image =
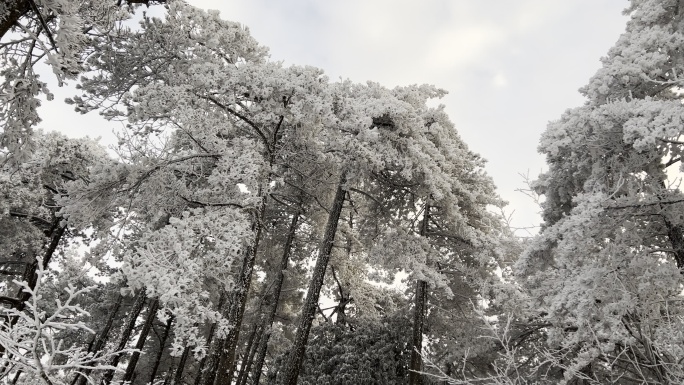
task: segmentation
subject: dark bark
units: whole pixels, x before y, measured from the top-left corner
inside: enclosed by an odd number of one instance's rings
[[[152,326],[153,321],[156,317],[157,310],[159,305],[159,300],[156,298],[152,298],[148,306],[148,310],[144,324],[135,347],[136,351],[133,352],[130,359],[125,373],[123,379],[124,382],[128,381],[132,382],[136,367],[140,356]]]
[[[7,32],[24,16],[28,14],[32,9],[32,2],[27,0],[3,0],[5,3],[6,10],[3,18],[0,18],[0,39],[2,39]],[[150,2],[159,4],[166,3],[166,0],[128,0],[124,3],[131,4],[144,4],[149,5]],[[121,5],[124,1],[120,0],[116,0],[114,1],[117,5]]]
[[[282,379],[282,384],[287,385],[296,385],[303,360],[305,352],[311,325],[316,313],[321,288],[323,284],[325,274],[333,246],[334,239],[336,234],[339,220],[345,199],[346,193],[344,186],[346,182],[346,173],[342,173],[327,221],[324,237],[320,248],[318,257],[313,271],[313,275],[307,292],[307,296],[302,308],[298,327],[292,349],[289,355],[286,367]]]
[[[119,343],[116,349],[117,352],[125,349],[133,331],[137,319],[144,305],[146,297],[144,289],[141,289],[135,298],[135,301],[126,320]],[[115,372],[114,369],[105,371],[102,381],[102,384],[109,385],[114,377]],[[118,354],[114,356],[109,364],[114,367],[117,366],[123,354]]]
[[[16,385],[20,377],[23,373],[23,372],[20,368],[16,373],[11,383],[12,385]]]
[[[409,376],[409,385],[423,385],[423,377],[422,372],[423,368],[422,351],[423,334],[427,301],[427,282],[422,280],[417,280],[414,301],[414,315],[412,337],[412,346]],[[426,204],[419,231],[420,236],[426,236],[428,228],[430,206]]]
[[[211,375],[211,373],[206,373],[204,369],[208,361],[210,361],[214,353],[209,353],[209,356],[203,357],[200,361],[194,385],[199,385],[203,383],[202,380],[204,378]],[[207,339],[207,346],[211,347],[214,337],[216,330],[217,325],[213,323],[210,328],[209,333]],[[220,295],[218,304],[217,308],[219,309],[223,308],[226,296],[226,294],[222,291]],[[212,381],[209,385],[213,384],[213,378]],[[208,384],[208,381],[203,382]],[[220,347],[223,344],[219,344]]]
[[[677,266],[682,274],[684,274],[684,228],[681,226],[672,224],[665,216],[664,218],[665,224],[667,229],[668,237],[672,246],[673,252],[676,262]]]
[[[276,279],[270,300],[268,312],[264,321],[262,337],[259,342],[257,358],[254,365],[253,384],[258,384],[261,376],[267,350],[269,340],[271,336],[271,328],[276,315],[284,280],[284,273],[287,269],[292,246],[298,226],[298,222],[302,212],[298,211],[293,215],[288,232],[281,259],[279,268],[276,274]]]
[[[333,276],[334,280],[338,286],[339,298],[338,303],[330,316],[331,319],[333,315],[337,315],[335,322],[336,325],[344,326],[347,324],[346,317],[346,307],[352,300],[349,294],[345,292],[336,274],[334,266],[331,266],[331,272]],[[350,256],[350,253],[347,255]]]
[[[112,308],[110,312],[110,316],[107,321],[104,327],[98,335],[89,352],[92,352],[96,354],[101,351],[104,347],[107,340],[115,319],[120,307],[123,300],[123,296],[119,294],[113,308]],[[79,372],[72,383],[73,384],[78,383],[78,385],[86,385],[88,379],[84,376],[87,376],[91,373],[92,369],[85,369],[82,371],[83,375],[82,376]]]
[[[0,18],[0,40],[6,34],[19,19],[30,11],[30,3],[26,0],[5,0],[6,2],[5,7],[7,7],[6,12],[3,18]]]
[[[217,375],[219,374],[219,368],[220,362],[224,353],[224,349],[226,345],[226,338],[224,337],[218,339],[209,353],[206,358],[206,362],[201,363],[206,366],[206,370],[204,370],[202,384],[205,385],[214,385],[217,379]],[[231,314],[233,308],[236,304],[235,297],[237,292],[233,292],[229,301],[228,308],[228,313]]]
[[[60,218],[55,218],[54,224],[51,230],[49,231],[50,241],[44,254],[42,264],[43,269],[47,268],[66,230],[66,225],[60,225]],[[34,290],[37,284],[38,260],[28,266],[26,273],[25,271],[24,280],[27,282],[30,289]],[[30,299],[32,295],[21,289],[17,296],[21,303],[18,309],[22,310],[26,301]]]
[[[425,310],[427,298],[427,281],[417,280],[416,283],[416,289],[414,301],[414,320],[412,336],[412,347],[409,377],[409,385],[423,385],[422,366],[422,357],[421,353],[422,349],[423,334],[425,315]]]
[[[252,229],[255,235],[254,242],[245,255],[242,268],[238,280],[238,284],[230,305],[228,318],[229,324],[233,327],[228,331],[221,353],[217,373],[211,376],[216,376],[216,385],[231,385],[233,374],[235,367],[235,354],[241,326],[252,278],[256,256],[261,237],[262,229],[262,224],[265,213],[267,200],[266,195],[263,190],[258,193],[263,198],[255,216]],[[205,385],[211,385],[207,381]]]
[[[167,371],[163,385],[171,385],[174,377],[173,374],[174,366],[172,365],[170,369]],[[186,346],[186,350],[188,349]]]
[[[170,332],[171,326],[173,322],[173,316],[169,316],[169,318],[164,328],[163,334],[159,337],[159,348],[152,369],[149,382],[153,384],[163,355],[165,346]]]
[[[668,238],[672,247],[676,263],[680,273],[684,274],[684,228],[680,225],[673,224],[667,217],[667,215],[662,215],[667,232]],[[658,202],[661,212],[665,213],[666,209],[662,195],[658,194],[657,195]],[[663,180],[659,180],[658,183],[660,189],[666,192],[667,188]]]
[[[58,246],[66,230],[66,225],[60,224],[61,218],[55,218],[51,229],[45,233],[51,238],[43,257],[42,268],[46,269]],[[22,311],[25,307],[25,303],[31,298],[31,294],[20,288],[16,299],[5,297],[2,298],[1,302],[9,304],[16,309]],[[31,290],[34,290],[38,282],[38,278],[36,272],[38,269],[38,261],[37,259],[27,267],[23,279],[28,285]],[[2,323],[7,322],[7,327],[11,328],[17,323],[19,318],[16,316],[2,318]],[[0,356],[5,353],[5,346],[0,344]]]
[[[259,340],[261,339],[263,332],[263,325],[255,325],[250,335],[243,359],[241,364],[236,383],[236,385],[245,385],[259,344]]]
[[[190,346],[186,346],[181,356],[180,361],[174,375],[172,384],[176,385],[180,385],[182,380],[182,375],[185,367],[187,363],[187,361],[190,351]]]

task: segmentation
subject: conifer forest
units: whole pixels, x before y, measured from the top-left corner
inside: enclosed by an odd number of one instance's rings
[[[245,26],[180,0],[3,0],[0,4],[0,385],[185,385],[408,384],[412,385],[559,384],[683,384],[684,380],[684,196],[681,185],[684,151],[684,0],[626,0],[627,28],[580,91],[586,101],[550,121],[538,143],[548,167],[529,184],[539,198],[542,226],[532,237],[521,237],[508,225],[501,200],[480,156],[468,148],[439,101],[447,91],[428,84],[388,88],[378,83],[329,79],[322,69],[276,62]],[[53,103],[51,90],[64,84],[78,86],[66,103],[79,112],[120,123],[117,145],[109,149],[94,140],[39,129],[41,104]],[[38,75],[38,67],[49,68],[51,77]]]

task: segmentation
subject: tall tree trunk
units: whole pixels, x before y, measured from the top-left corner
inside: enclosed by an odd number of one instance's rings
[[[164,352],[164,348],[170,332],[171,326],[174,320],[173,316],[169,316],[169,318],[165,326],[164,331],[162,335],[159,339],[159,349],[156,356],[151,373],[149,383],[153,384]]]
[[[127,366],[123,379],[124,382],[128,381],[132,381],[139,358],[143,349],[156,315],[159,304],[158,298],[152,298],[149,303],[147,315],[135,347],[136,351],[133,352]]]
[[[303,305],[293,347],[289,355],[286,367],[282,379],[283,385],[296,385],[303,360],[305,352],[311,325],[316,313],[320,292],[330,257],[339,220],[345,199],[346,193],[344,186],[346,182],[346,174],[344,171],[341,176],[328,218],[324,236],[308,290],[306,299]]]
[[[422,351],[423,334],[426,308],[427,302],[427,282],[422,280],[417,280],[414,301],[414,314],[412,338],[412,346],[409,376],[409,385],[423,385],[423,377],[422,372],[423,368]],[[430,206],[426,204],[419,231],[420,236],[426,236],[429,219],[429,214]]]
[[[46,269],[58,246],[66,230],[66,225],[61,224],[62,218],[55,218],[50,229],[44,233],[51,238],[43,257],[42,268]],[[38,269],[38,259],[26,267],[24,274],[23,279],[28,285],[31,290],[35,289],[38,278],[36,272]],[[20,311],[24,309],[27,301],[31,298],[31,294],[20,288],[16,299],[10,297],[9,302],[3,300],[3,303],[8,303],[14,308]],[[11,329],[19,320],[19,316],[3,317],[0,324],[7,323],[7,329]],[[0,344],[0,356],[4,355],[6,350],[4,345]],[[10,363],[7,360],[3,368]]]
[[[23,372],[20,368],[16,373],[11,383],[11,385],[16,385],[20,377],[23,373]]]
[[[135,297],[135,301],[126,320],[119,343],[115,351],[120,351],[125,349],[133,331],[137,319],[144,305],[146,297],[145,290],[141,289]],[[113,368],[104,372],[102,384],[109,385],[114,377],[115,371]],[[117,366],[123,354],[116,354],[109,364],[114,367]]]
[[[96,340],[89,351],[96,354],[103,349],[107,340],[115,319],[123,300],[123,296],[119,294],[113,308],[111,309],[109,317],[104,327],[98,335]],[[86,385],[87,381],[87,377],[92,371],[92,369],[84,369],[82,372],[77,374],[72,384]]]
[[[174,375],[172,384],[176,385],[180,385],[182,382],[182,375],[187,362],[188,357],[190,352],[190,346],[186,346],[184,349],[180,359],[180,361]]]
[[[260,188],[261,203],[255,215],[252,229],[255,235],[254,242],[245,255],[240,275],[238,279],[238,284],[230,305],[228,318],[229,324],[233,327],[228,331],[221,353],[217,373],[210,377],[217,376],[216,381],[216,385],[231,385],[233,374],[235,367],[235,354],[241,326],[253,274],[253,270],[261,237],[262,229],[262,224],[266,210],[267,194],[264,193],[265,188]],[[274,164],[272,158],[270,164]],[[212,385],[207,382],[204,385]]]
[[[251,367],[253,363],[258,346],[263,334],[263,324],[255,325],[255,326],[250,336],[248,344],[246,348],[245,355],[242,361],[240,369],[238,375],[236,385],[246,385],[247,379],[249,375]]]
[[[209,383],[209,385],[213,385],[213,378],[210,384],[208,380],[202,383],[202,379],[212,375],[208,369],[205,373],[205,368],[207,361],[211,361],[212,356],[216,353],[210,352],[207,356],[203,357],[200,361],[194,384],[195,385],[199,385],[203,383]],[[209,333],[207,339],[207,345],[211,349],[213,341],[217,326],[215,322],[210,328]],[[224,305],[226,297],[226,293],[223,291],[221,291],[218,304],[216,309],[222,309]],[[218,344],[219,347],[223,344]],[[210,367],[212,366],[210,362]]]
[[[675,225],[667,218],[666,211],[667,210],[663,203],[658,204],[662,213],[663,211],[662,217],[667,230],[667,235],[673,250],[673,252],[677,266],[681,273],[684,274],[684,228],[680,225]],[[666,191],[667,187],[663,180],[659,180],[658,184],[661,191]],[[659,192],[656,196],[658,200],[662,202],[663,197]]]
[[[412,340],[412,347],[409,377],[409,385],[423,385],[422,366],[422,350],[423,332],[425,316],[425,310],[427,298],[427,281],[417,280],[416,283],[416,289],[414,303],[414,314]]]
[[[30,6],[28,0],[5,0],[5,5],[2,6],[7,8],[4,9],[5,13],[1,19],[0,17],[0,40],[23,15],[27,14],[30,10]]]
[[[254,366],[253,385],[257,385],[261,376],[267,350],[269,340],[272,332],[271,328],[276,315],[284,280],[284,272],[287,270],[292,246],[298,226],[298,222],[302,213],[301,209],[293,215],[290,225],[279,267],[276,274],[276,280],[274,284],[267,314],[263,324],[263,335],[259,342],[257,358]]]
[[[201,363],[207,366],[205,371],[204,369],[202,384],[205,385],[214,385],[217,380],[217,376],[222,377],[228,376],[219,376],[220,370],[219,371],[222,357],[225,361],[225,349],[227,337],[217,339],[213,347],[208,354],[205,362]],[[236,291],[229,294],[231,297],[228,303],[227,317],[230,317],[236,304]],[[231,376],[230,380],[232,380]]]
[[[682,274],[684,274],[684,237],[683,233],[684,229],[681,225],[675,225],[670,222],[664,214],[663,217],[667,230],[668,238],[672,246],[673,252],[677,266]]]

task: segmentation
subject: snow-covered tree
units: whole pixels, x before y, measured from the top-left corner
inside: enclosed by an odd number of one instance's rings
[[[139,0],[96,0],[92,1],[40,0],[7,0],[0,3],[0,102],[0,156],[15,165],[27,159],[38,144],[33,141],[34,128],[41,120],[37,109],[41,103],[39,98],[43,95],[50,101],[53,97],[47,86],[47,81],[40,78],[38,67],[46,64],[52,71],[59,85],[76,78],[84,69],[83,63],[95,46],[119,39],[128,32],[121,22],[130,19],[138,4],[150,2]],[[161,3],[165,0],[152,0],[151,3]]]
[[[544,196],[544,228],[516,265],[537,311],[536,317],[546,333],[545,361],[553,364],[548,371],[550,382],[560,379],[567,383],[680,383],[684,378],[681,364],[684,354],[681,348],[682,320],[682,270],[684,266],[684,201],[680,185],[684,108],[680,97],[684,60],[681,52],[684,35],[684,10],[680,1],[633,0],[626,12],[631,16],[626,31],[602,61],[604,65],[581,91],[588,99],[584,106],[568,110],[558,121],[550,123],[538,147],[547,157],[549,168],[534,185]]]
[[[125,284],[124,294],[136,293],[119,334],[110,336],[110,345],[131,346],[137,318],[145,314],[135,347],[150,352],[148,333],[161,315],[165,338],[173,338],[171,365],[164,368],[166,379],[194,376],[196,384],[230,384],[237,371],[240,384],[245,382],[253,359],[260,374],[269,338],[279,339],[280,347],[271,344],[272,351],[283,350],[282,340],[290,339],[294,347],[281,366],[285,383],[296,383],[325,281],[339,297],[335,316],[341,329],[353,321],[370,329],[391,312],[371,280],[403,269],[422,289],[415,297],[423,310],[428,299],[440,307],[457,307],[452,295],[479,301],[474,287],[492,275],[497,218],[487,212],[487,206],[500,204],[480,158],[466,148],[442,108],[428,108],[427,100],[441,97],[445,92],[428,85],[388,89],[374,83],[330,82],[319,68],[288,66],[268,61],[266,49],[258,44],[241,25],[222,20],[216,12],[203,12],[181,1],[168,1],[163,19],[144,16],[138,28],[113,37],[104,33],[86,42],[96,48],[76,63],[87,71],[81,81],[82,95],[71,100],[82,113],[97,110],[107,118],[128,121],[120,134],[119,159],[94,163],[87,178],[70,181],[60,193],[58,215],[75,228],[96,228],[99,243],[91,253],[122,264],[119,273],[98,261],[115,284],[107,286],[113,299],[121,284]],[[453,361],[455,356],[443,353],[464,339],[447,338],[446,324],[454,319],[429,310],[416,322],[414,352],[436,353]],[[304,287],[292,287],[293,295],[281,296],[283,281],[301,285],[300,274],[282,273],[292,257],[304,264],[315,261],[298,324],[272,321],[283,296],[291,310]],[[111,365],[128,360],[124,381],[133,378],[139,353],[129,356],[116,355]],[[94,345],[101,346],[113,323],[104,321]],[[443,326],[423,331],[425,321]],[[113,372],[104,374],[104,383],[114,380]],[[276,282],[268,302],[262,298]],[[160,335],[159,357],[165,355]],[[376,244],[388,245],[381,254]],[[318,247],[304,243],[315,239]],[[15,164],[26,163],[17,156]]]

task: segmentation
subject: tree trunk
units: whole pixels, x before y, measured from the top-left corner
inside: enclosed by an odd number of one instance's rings
[[[414,314],[412,338],[412,346],[409,376],[409,385],[423,385],[423,377],[422,372],[423,368],[422,351],[423,334],[426,308],[427,302],[427,282],[422,280],[417,280],[414,302]],[[426,205],[424,211],[423,217],[419,231],[420,236],[426,236],[429,219],[429,214],[430,206]]]
[[[6,4],[0,7],[0,8],[5,7],[5,13],[1,19],[0,17],[0,39],[10,30],[21,17],[30,11],[30,6],[28,0],[6,0]]]
[[[11,385],[17,385],[17,383],[20,377],[23,373],[23,372],[20,368],[16,373],[11,383]]]
[[[289,355],[285,371],[282,382],[285,385],[296,385],[306,349],[306,345],[312,322],[316,313],[321,288],[323,284],[325,274],[330,257],[339,220],[346,194],[344,187],[346,180],[346,173],[343,172],[341,176],[328,218],[324,236],[308,290],[306,299],[303,305],[293,347]]]
[[[89,351],[96,354],[101,351],[104,347],[107,340],[117,314],[121,305],[123,301],[123,296],[119,294],[113,308],[107,321],[104,327],[100,332],[96,340]],[[93,371],[90,369],[85,369],[81,371],[84,374],[78,373],[72,383],[73,384],[86,385],[87,381],[86,375],[87,376]]]
[[[172,384],[176,385],[180,385],[182,380],[182,376],[190,351],[190,346],[186,346],[184,349],[179,362],[178,366],[174,375]]]
[[[266,209],[267,196],[264,192],[265,188],[261,188],[258,195],[261,196],[261,202],[258,210],[255,216],[252,229],[256,235],[252,246],[245,255],[236,290],[233,297],[228,318],[229,324],[233,327],[228,331],[221,353],[217,372],[216,385],[231,385],[233,374],[235,367],[235,354],[249,289],[250,289],[251,281],[258,248],[261,237],[262,225]],[[204,383],[208,385],[212,384]]]
[[[422,366],[422,345],[426,303],[427,299],[427,281],[417,280],[414,305],[414,320],[412,338],[412,347],[409,377],[409,385],[423,385]]]
[[[673,225],[664,214],[663,217],[667,230],[668,234],[668,238],[672,246],[673,252],[677,266],[682,274],[684,274],[684,239],[683,230],[682,226],[678,225]]]
[[[198,385],[202,384],[202,380],[203,378],[211,375],[211,373],[205,373],[204,368],[208,360],[211,361],[211,357],[204,356],[200,361],[194,384],[194,385]],[[207,345],[211,350],[213,340],[217,325],[214,323],[210,328],[208,337],[207,338]],[[221,291],[218,304],[216,309],[222,309],[224,305],[226,297],[226,292]],[[208,379],[204,382],[210,385],[214,384],[213,383],[213,377],[210,383]],[[214,351],[207,354],[213,355]],[[221,344],[218,345],[221,346]]]
[[[43,256],[43,260],[42,267],[46,269],[64,234],[66,229],[66,225],[61,225],[61,218],[55,218],[51,227],[45,234],[50,237],[50,242],[47,246],[46,252]],[[24,274],[23,279],[28,285],[31,290],[34,290],[37,284],[37,281],[38,259],[26,267]],[[16,299],[11,299],[9,303],[14,308],[20,311],[24,310],[26,302],[31,298],[31,294],[20,288]],[[3,317],[1,324],[7,322],[7,329],[11,329],[19,320],[19,316],[13,316],[9,317]],[[0,344],[0,356],[4,355],[6,350],[4,345]],[[9,364],[8,360],[5,364]]]
[[[276,280],[273,289],[271,298],[269,303],[270,307],[263,323],[262,339],[259,342],[257,358],[254,366],[253,385],[257,385],[261,376],[267,350],[269,340],[271,336],[271,328],[276,315],[284,280],[284,273],[287,269],[293,241],[294,241],[299,219],[302,213],[300,209],[293,215],[284,247],[280,263],[279,269],[276,274]]]
[[[159,349],[156,356],[151,373],[149,383],[153,384],[161,361],[168,336],[170,332],[171,326],[173,322],[173,316],[169,316],[169,318],[165,326],[164,331],[162,335],[159,339]]]
[[[124,382],[128,381],[132,381],[139,358],[143,349],[156,315],[159,304],[159,301],[156,297],[150,300],[148,308],[148,312],[137,342],[135,347],[136,351],[133,352],[130,359],[125,373],[123,379]]]
[[[173,382],[172,382],[174,378],[173,374],[174,366],[173,364],[170,369],[167,371],[163,385],[172,385],[175,383]],[[187,346],[185,350],[189,349],[187,348]]]
[[[246,348],[245,355],[242,361],[240,369],[238,375],[236,385],[246,385],[246,383],[260,340],[263,334],[263,325],[255,325],[255,326],[250,336],[248,344]]]
[[[217,340],[213,347],[208,354],[206,358],[206,368],[203,374],[204,379],[200,382],[204,385],[214,385],[217,379],[217,375],[219,375],[219,367],[223,354],[225,354],[224,349],[226,345],[226,336]],[[230,315],[236,303],[235,298],[236,293],[234,292],[230,294],[232,298],[229,302],[228,306],[229,306],[228,312]],[[212,325],[212,331],[216,331],[215,330]],[[203,367],[205,362],[202,362]]]
[[[66,225],[60,225],[61,218],[54,218],[55,222],[49,232],[50,240],[42,259],[42,267],[46,270],[66,230]],[[27,282],[30,289],[34,290],[37,284],[38,259],[35,262],[29,265],[24,274],[23,280]],[[21,288],[17,295],[19,301],[16,307],[19,310],[23,310],[26,302],[31,298],[31,294]],[[16,319],[13,319],[12,325],[16,324]]]
[[[668,219],[666,214],[663,214],[662,217],[667,230],[668,239],[670,241],[677,266],[681,273],[684,274],[684,228],[680,225],[675,225]],[[658,182],[659,187],[662,191],[666,191],[667,187],[664,181],[660,180]],[[659,205],[661,212],[666,213],[666,207],[661,203]],[[662,201],[662,196],[659,192],[656,196],[659,201]]]
[[[119,343],[115,351],[118,351],[124,350],[126,346],[135,326],[136,321],[144,305],[146,297],[145,290],[141,289],[135,298],[135,301],[126,320]],[[113,368],[104,372],[102,384],[109,385],[114,377],[115,371]],[[109,364],[114,367],[117,366],[123,354],[116,354]]]

